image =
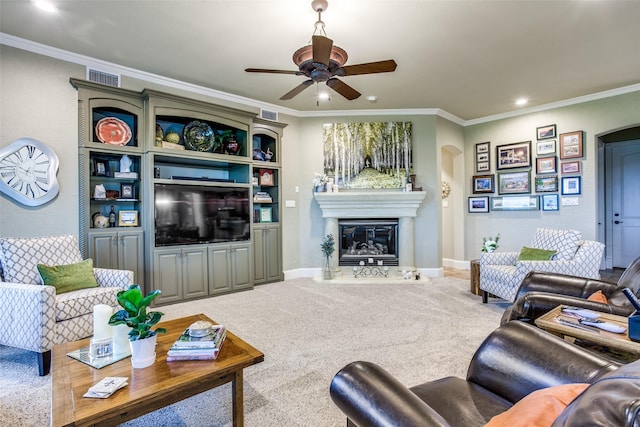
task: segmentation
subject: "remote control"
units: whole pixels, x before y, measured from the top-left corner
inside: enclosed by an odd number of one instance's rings
[[[579,323],[585,325],[596,327],[603,330],[615,333],[624,333],[626,330],[626,328],[612,323],[609,323],[599,319],[579,319]]]
[[[563,313],[564,312],[575,314],[583,318],[592,319],[596,319],[602,316],[598,313],[594,311],[577,307],[571,306],[566,306],[562,308]]]
[[[640,314],[640,302],[638,299],[629,288],[624,288],[622,291],[624,294],[629,300],[636,310],[637,314]]]

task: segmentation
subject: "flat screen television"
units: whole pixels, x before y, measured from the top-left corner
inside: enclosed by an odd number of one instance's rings
[[[250,226],[251,222],[249,188],[228,188],[211,186],[155,183],[154,187],[155,191],[155,246],[166,246],[239,241],[245,241],[250,239]]]

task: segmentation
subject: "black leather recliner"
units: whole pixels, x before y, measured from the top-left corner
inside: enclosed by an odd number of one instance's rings
[[[538,389],[569,383],[591,383],[589,387],[568,406],[554,423],[552,427],[640,427],[640,360],[620,367],[617,363],[583,349],[524,322],[510,322],[492,332],[479,347],[472,359],[465,379],[448,377],[408,388],[382,368],[372,363],[359,361],[349,364],[334,376],[330,388],[330,395],[334,402],[348,417],[347,425],[363,427],[392,426],[396,427],[453,426],[458,427],[483,426],[494,416],[508,409],[525,396]]]
[[[627,317],[635,311],[633,307],[622,291],[625,287],[629,288],[640,297],[640,257],[638,257],[627,268],[616,284],[603,281],[554,273],[532,272],[527,275],[521,284],[513,304],[504,311],[500,324],[504,324],[512,320],[523,320],[531,323],[536,319],[559,305],[569,305]],[[589,296],[600,289],[608,300],[608,304],[586,300]]]

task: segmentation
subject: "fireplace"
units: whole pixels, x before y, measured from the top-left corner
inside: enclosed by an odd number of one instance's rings
[[[339,228],[339,220],[350,220],[362,222],[362,218],[371,218],[365,222],[377,221],[385,221],[389,218],[397,218],[396,231],[392,240],[394,249],[394,256],[397,260],[398,266],[393,270],[400,271],[404,270],[411,271],[415,269],[414,249],[415,245],[414,219],[417,215],[417,211],[425,197],[427,193],[420,191],[383,190],[372,190],[342,191],[334,193],[314,193],[314,197],[322,211],[322,216],[325,222],[324,235],[332,234],[335,238],[338,247],[342,245],[341,232]],[[339,256],[334,256],[329,259],[331,271],[352,270],[345,265],[341,268],[339,264]],[[378,237],[372,243],[375,248],[378,242]],[[365,262],[366,265],[372,256],[368,256]]]
[[[383,264],[389,266],[399,266],[399,261],[397,249],[398,229],[398,219],[342,219],[338,220],[339,228],[339,266],[352,266],[359,265],[360,261],[367,263]]]

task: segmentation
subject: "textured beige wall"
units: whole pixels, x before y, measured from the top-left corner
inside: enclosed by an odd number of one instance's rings
[[[30,137],[47,144],[55,151],[60,161],[59,171],[57,177],[60,187],[59,196],[42,207],[26,207],[4,195],[0,195],[0,236],[26,237],[67,233],[78,234],[78,157],[77,140],[78,136],[77,93],[68,81],[70,77],[83,77],[85,68],[5,46],[0,46],[0,146],[4,147],[20,137]]]

